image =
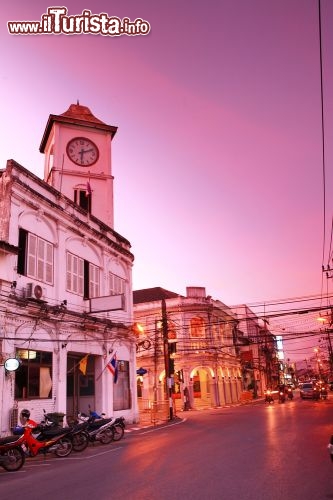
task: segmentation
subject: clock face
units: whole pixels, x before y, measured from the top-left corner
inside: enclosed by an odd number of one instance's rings
[[[82,137],[76,137],[68,142],[66,150],[67,154],[71,161],[78,165],[83,166],[90,166],[94,164],[98,159],[99,155],[99,151],[96,145],[89,139]]]

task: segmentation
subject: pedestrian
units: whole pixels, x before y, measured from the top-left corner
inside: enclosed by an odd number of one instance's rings
[[[22,427],[26,427],[31,428],[37,427],[38,424],[34,421],[35,420],[30,419],[30,411],[27,409],[23,409],[20,414],[20,420]]]

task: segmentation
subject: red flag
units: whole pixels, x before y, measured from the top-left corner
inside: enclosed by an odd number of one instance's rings
[[[118,375],[118,364],[117,360],[116,353],[115,353],[107,365],[107,367],[111,374],[113,375],[114,379],[114,383],[117,383]]]

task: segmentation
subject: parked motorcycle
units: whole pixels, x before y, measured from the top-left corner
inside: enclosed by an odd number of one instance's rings
[[[123,417],[118,417],[114,419],[111,426],[113,431],[113,440],[115,441],[119,441],[124,436],[125,428],[125,418]],[[90,416],[95,419],[95,423],[98,419],[105,418],[105,414],[100,415],[95,412],[92,412],[89,407],[90,412]]]
[[[57,457],[67,457],[72,451],[73,447],[71,438],[69,436],[70,430],[66,429],[52,427],[50,428],[41,424],[34,428],[28,427],[16,427],[14,430],[14,434],[20,434],[22,439],[21,445],[28,456],[33,457],[40,453],[47,454],[45,453],[54,452]]]
[[[265,403],[274,403],[273,394],[272,396],[272,391],[268,389],[265,392]]]
[[[94,416],[88,416],[83,413],[78,413],[78,421],[85,424],[83,431],[86,435],[89,441],[90,442],[100,441],[103,444],[108,444],[112,442],[114,438],[114,432],[112,418],[98,418]]]
[[[279,390],[279,403],[285,403],[286,399],[285,392],[281,390],[280,392]]]
[[[125,430],[125,418],[123,417],[117,417],[113,423],[112,428],[113,426],[113,439],[114,441],[118,441],[123,438]]]
[[[96,430],[93,428],[103,424],[109,423],[112,434],[112,441],[120,441],[124,435],[125,431],[125,417],[118,417],[113,420],[112,418],[105,418],[105,413],[99,414],[95,411],[92,411],[89,404],[89,419],[85,414],[79,413],[78,419],[82,421],[90,422],[90,430]],[[104,440],[105,445],[105,436],[102,436]],[[89,426],[88,431],[89,433]]]
[[[43,423],[45,424],[45,428],[60,428],[68,431],[68,437],[72,440],[73,451],[81,452],[86,449],[89,443],[89,439],[85,431],[87,426],[84,422],[72,425],[64,428],[60,426],[57,418],[51,413],[46,413],[44,409],[44,419]]]
[[[11,472],[18,471],[24,465],[25,461],[25,454],[22,448],[22,445],[24,441],[23,435],[20,436],[14,435],[6,437],[0,439],[0,466],[4,468],[6,471]]]

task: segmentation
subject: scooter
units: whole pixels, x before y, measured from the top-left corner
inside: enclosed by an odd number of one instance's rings
[[[0,439],[0,466],[4,468],[6,471],[11,472],[18,471],[24,465],[25,461],[25,454],[22,448],[22,445],[24,441],[23,435],[19,436],[14,435],[6,437]]]
[[[57,457],[67,457],[72,451],[73,447],[71,438],[69,437],[70,429],[54,428],[48,428],[44,425],[41,424],[36,427],[16,427],[14,430],[14,434],[20,434],[21,432],[22,441],[21,445],[28,456],[33,457],[40,453],[47,454],[45,453],[54,452]]]
[[[88,437],[85,431],[87,426],[84,422],[72,425],[64,428],[60,426],[58,420],[53,417],[51,413],[46,413],[44,409],[44,421],[41,423],[44,424],[46,429],[54,428],[59,429],[68,430],[68,437],[72,440],[73,451],[81,452],[86,449],[89,443]]]
[[[321,399],[322,399],[326,400],[328,395],[327,388],[323,386],[320,389],[320,395]]]
[[[274,403],[274,400],[272,395],[272,391],[268,389],[265,392],[265,403]]]
[[[294,399],[293,398],[293,392],[291,388],[288,388],[288,393],[287,393],[289,401],[290,400]]]
[[[319,388],[315,386],[313,389],[313,399],[317,401],[320,400],[320,390]]]
[[[123,417],[117,417],[112,423],[111,428],[112,426],[113,434],[113,441],[118,441],[123,438],[125,431],[125,418]],[[96,419],[95,422],[98,422],[98,418],[99,419],[105,418],[105,414],[99,415],[95,412],[91,412],[91,410],[90,409],[90,414],[92,418]]]
[[[118,417],[113,420],[112,418],[105,418],[105,413],[99,414],[91,409],[89,404],[89,417],[83,413],[78,413],[78,420],[88,423],[87,432],[90,436],[90,441],[100,440],[104,443],[104,444],[108,444],[110,437],[114,441],[119,441],[124,436],[125,428],[125,417]],[[95,431],[99,429],[103,431],[106,431],[107,437],[104,435],[100,436],[98,432],[95,435]],[[111,429],[112,433],[109,433]]]
[[[285,403],[286,400],[285,393],[284,391],[279,391],[279,403]]]
[[[102,418],[98,418],[94,415],[90,416],[90,417],[83,413],[78,413],[78,421],[85,423],[85,427],[82,432],[84,432],[90,442],[100,441],[103,444],[107,444],[111,443],[114,439],[114,432],[112,419]]]

